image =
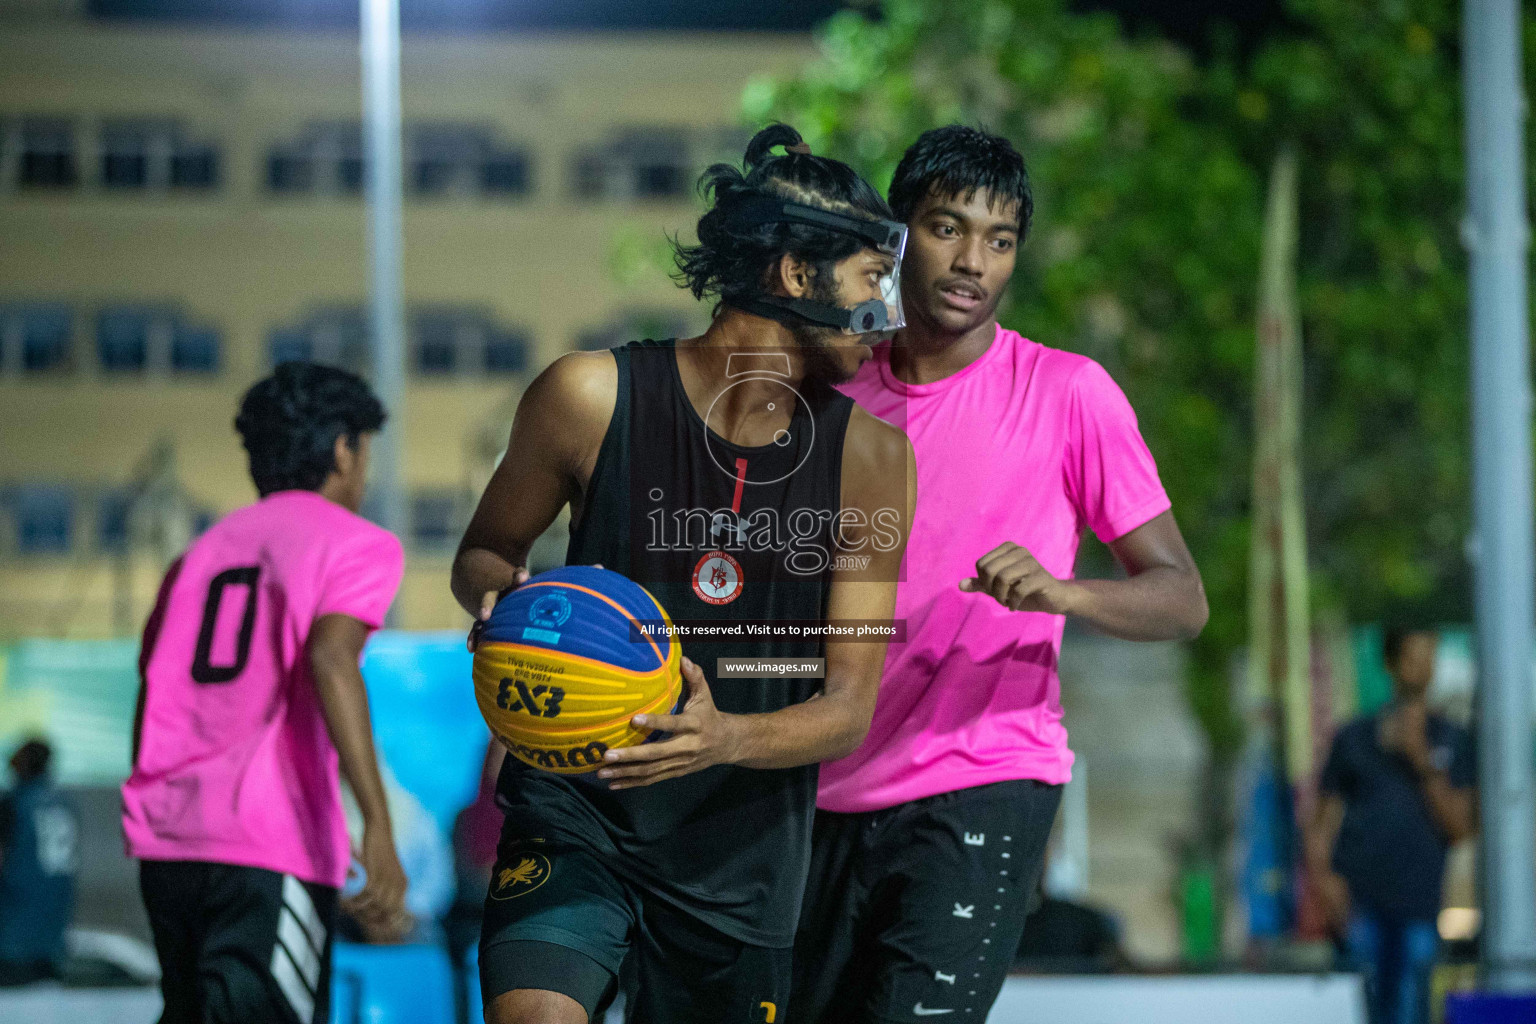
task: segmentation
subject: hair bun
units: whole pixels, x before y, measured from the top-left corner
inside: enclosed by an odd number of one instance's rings
[[[771,157],[771,151],[777,147],[784,147],[787,151],[802,152],[794,147],[804,147],[803,152],[809,153],[809,149],[798,131],[786,124],[776,122],[757,132],[750,141],[745,152],[745,163],[748,168],[753,168]]]

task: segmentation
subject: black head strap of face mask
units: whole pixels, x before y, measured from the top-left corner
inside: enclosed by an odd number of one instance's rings
[[[786,324],[801,323],[831,328],[850,333],[872,333],[885,330],[889,321],[886,304],[881,300],[870,300],[849,308],[842,307],[814,300],[772,295],[729,300],[729,304],[748,312]]]
[[[736,228],[750,228],[772,223],[793,223],[829,230],[854,237],[874,249],[893,255],[898,252],[903,226],[893,221],[864,219],[785,200],[766,197],[749,199],[729,213],[726,219],[728,226]]]

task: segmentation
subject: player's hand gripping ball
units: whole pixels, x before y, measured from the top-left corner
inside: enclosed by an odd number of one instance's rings
[[[616,572],[591,566],[568,566],[541,573],[500,599],[480,633],[472,665],[477,702],[491,731],[513,756],[532,766],[561,774],[582,774],[599,768],[608,749],[642,744],[652,737],[653,731],[634,727],[630,720],[636,714],[666,714],[675,711],[682,698],[680,645],[668,634],[672,620],[646,589]]]

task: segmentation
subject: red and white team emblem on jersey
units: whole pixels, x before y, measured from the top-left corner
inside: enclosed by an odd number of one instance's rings
[[[717,550],[706,554],[697,564],[693,572],[692,586],[695,593],[700,599],[710,604],[723,605],[735,600],[740,594],[743,581],[742,567],[729,553]]]

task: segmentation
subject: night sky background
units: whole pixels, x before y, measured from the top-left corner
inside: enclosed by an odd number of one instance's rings
[[[819,0],[559,0],[555,3],[526,0],[400,0],[404,30],[446,31],[719,30],[805,32],[839,9],[850,6],[874,9],[879,5]],[[1283,30],[1286,24],[1281,0],[1076,0],[1075,9],[1113,11],[1131,34],[1161,34],[1185,44],[1198,53],[1207,53],[1216,33],[1228,34],[1245,50],[1269,33]],[[114,19],[196,21],[271,26],[332,28],[357,25],[358,0],[90,0],[88,7],[95,16]]]

